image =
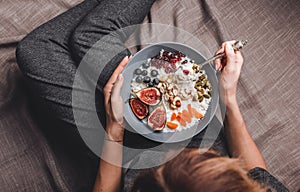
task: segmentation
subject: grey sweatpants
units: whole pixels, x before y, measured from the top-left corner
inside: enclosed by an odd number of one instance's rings
[[[104,36],[117,29],[132,25],[141,23],[149,11],[154,0],[87,0],[37,28],[25,37],[18,45],[16,53],[17,62],[22,72],[26,78],[28,87],[31,95],[31,108],[42,130],[56,155],[62,156],[60,164],[65,167],[69,166],[65,162],[74,162],[75,165],[80,165],[70,180],[71,185],[78,186],[77,191],[90,191],[93,184],[97,171],[99,158],[92,153],[81,138],[75,124],[72,109],[72,87],[76,71],[81,60],[92,45]],[[101,90],[111,75],[115,68],[124,57],[131,54],[125,47],[125,50],[112,59],[105,67],[99,78],[98,85],[95,91],[98,95],[95,101],[95,106],[102,106],[102,99]],[[99,119],[103,120],[105,115],[102,107],[97,107]],[[118,46],[122,46],[122,41],[126,40],[126,36],[119,40]],[[84,112],[90,112],[84,108],[80,108]],[[75,182],[82,179],[82,183]]]
[[[127,26],[141,23],[149,11],[154,0],[138,1],[140,0],[87,0],[82,3],[39,27],[24,38],[18,45],[16,54],[17,58],[17,62],[22,72],[29,80],[30,88],[42,99],[45,106],[59,119],[70,124],[74,124],[73,116],[71,108],[71,96],[72,86],[77,67],[83,57],[90,47],[92,47],[99,39],[113,31]],[[130,55],[129,51],[125,50],[108,63],[99,78],[99,85],[97,89],[101,90],[117,65],[126,55]]]

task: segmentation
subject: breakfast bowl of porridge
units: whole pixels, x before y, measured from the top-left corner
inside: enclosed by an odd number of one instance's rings
[[[121,94],[124,102],[124,118],[128,126],[138,133],[151,140],[170,143],[182,141],[190,138],[202,131],[206,127],[213,117],[216,111],[219,98],[217,77],[214,69],[209,65],[200,66],[198,64],[206,60],[198,51],[186,45],[172,42],[165,42],[163,43],[153,44],[146,47],[134,55],[127,65],[123,72],[124,79],[125,79]]]

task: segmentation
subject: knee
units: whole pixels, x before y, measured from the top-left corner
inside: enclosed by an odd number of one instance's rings
[[[50,65],[54,65],[53,61],[55,61],[55,54],[52,52],[59,51],[55,47],[53,41],[49,35],[44,32],[46,31],[42,28],[37,28],[29,34],[19,42],[16,48],[16,57],[17,63],[22,73],[25,75],[36,74],[34,75],[40,74],[41,70],[46,67]]]
[[[95,16],[95,13],[91,13],[93,14],[87,16],[81,23],[81,24],[77,26],[70,37],[69,41],[70,51],[71,49],[73,60],[74,58],[76,62],[80,62],[89,49],[102,38],[109,35],[114,32],[110,37],[106,39],[107,43],[111,41],[111,44],[116,43],[123,44],[125,40],[126,35],[122,31],[116,32],[120,27],[120,25],[117,19],[113,19],[106,17],[100,18],[96,18],[99,16]]]
[[[69,42],[69,47],[72,54],[71,54],[73,59],[77,62],[81,62],[80,61],[83,56],[81,53],[82,51],[81,52],[82,47],[87,46],[88,46],[87,42],[85,40],[84,42],[83,33],[77,29],[76,28],[70,37]]]
[[[35,53],[34,45],[34,41],[32,41],[32,39],[27,36],[19,42],[16,49],[16,57],[17,63],[21,71],[26,74],[27,73],[30,71],[30,64],[33,59],[34,59],[33,56]]]

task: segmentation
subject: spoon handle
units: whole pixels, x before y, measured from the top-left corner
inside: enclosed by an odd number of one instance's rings
[[[239,40],[237,41],[232,45],[234,50],[237,51],[241,49],[246,45],[248,41],[246,40]],[[212,62],[210,61],[214,61],[214,60],[225,56],[225,53],[220,53],[214,56],[199,64],[197,65],[204,66],[202,65]]]

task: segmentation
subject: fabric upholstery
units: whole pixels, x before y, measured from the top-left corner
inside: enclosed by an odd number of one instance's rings
[[[163,23],[178,26],[198,37],[213,53],[222,41],[233,39],[249,39],[249,44],[243,51],[245,60],[238,88],[238,100],[247,125],[266,161],[270,173],[276,177],[292,191],[299,191],[300,169],[299,93],[300,89],[299,75],[300,29],[300,1],[296,0],[285,1],[251,0],[253,1],[242,0],[235,2],[227,0],[221,1],[214,0],[210,1],[200,0],[176,1],[158,0],[153,6],[149,15],[143,22]],[[15,56],[15,48],[18,42],[33,29],[66,10],[81,2],[81,0],[50,0],[29,0],[25,1],[12,0],[0,2],[0,138],[0,191],[75,191],[81,189],[89,190],[93,182],[91,180],[93,173],[88,173],[88,167],[82,165],[91,163],[80,159],[78,154],[71,153],[57,147],[55,137],[49,135],[42,130],[51,129],[42,122],[44,116],[35,111],[34,100],[24,84],[24,79],[16,65]]]

